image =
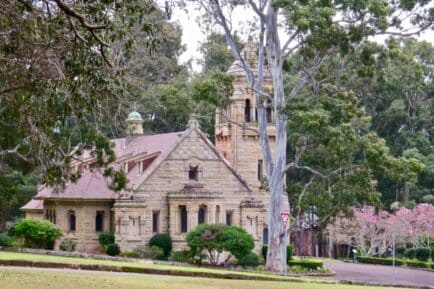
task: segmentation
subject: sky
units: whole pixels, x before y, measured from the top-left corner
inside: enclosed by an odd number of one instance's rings
[[[200,44],[205,40],[208,31],[204,31],[205,27],[200,27],[199,22],[201,14],[190,2],[186,1],[187,5],[186,9],[183,10],[174,8],[171,21],[179,23],[183,29],[182,42],[186,47],[186,51],[181,55],[180,60],[181,63],[185,63],[192,59],[192,70],[198,72],[202,67],[198,61],[201,57],[199,50]],[[247,20],[253,16],[244,9],[242,8],[234,12],[233,20],[234,28],[239,31],[239,35],[247,35],[248,33],[245,28],[247,26],[242,24]],[[434,44],[434,30],[427,30],[416,38],[420,40],[424,40]],[[388,37],[377,37],[376,40],[381,42]],[[157,0],[163,8],[164,0]],[[285,34],[280,36],[284,38]]]

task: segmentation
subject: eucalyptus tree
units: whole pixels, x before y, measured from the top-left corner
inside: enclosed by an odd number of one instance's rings
[[[280,213],[284,205],[281,201],[285,184],[285,173],[291,169],[303,170],[315,175],[322,174],[307,166],[300,164],[298,159],[287,159],[287,140],[288,117],[282,110],[299,92],[305,86],[312,85],[316,91],[324,83],[316,78],[326,56],[338,53],[350,53],[370,36],[381,34],[395,34],[412,35],[432,26],[432,8],[424,8],[430,1],[391,1],[369,0],[365,1],[327,0],[302,0],[298,1],[280,0],[247,0],[243,1],[225,0],[199,0],[198,3],[209,19],[224,31],[228,45],[244,70],[250,89],[255,93],[258,113],[258,128],[262,150],[265,174],[270,192],[269,207],[269,246],[266,269],[281,272],[285,269],[286,243],[284,229],[280,222]],[[242,57],[240,48],[235,41],[234,34],[233,12],[241,6],[245,9],[244,16],[253,15],[255,25],[251,25],[253,36],[257,45],[257,63],[253,66]],[[302,55],[304,64],[292,81],[293,85],[285,91],[283,70],[289,63],[285,60],[296,52]],[[274,153],[271,152],[267,134],[266,109],[270,102],[275,112],[276,126],[276,141]],[[273,90],[270,94],[263,88],[264,72],[269,69],[271,73]],[[403,19],[411,19],[412,29],[403,28]]]

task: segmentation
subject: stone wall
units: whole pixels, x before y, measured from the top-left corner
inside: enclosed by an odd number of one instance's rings
[[[56,225],[60,227],[64,234],[60,240],[56,241],[55,248],[57,249],[62,240],[66,238],[76,240],[77,242],[76,250],[80,252],[90,252],[95,251],[98,247],[98,235],[102,232],[97,232],[95,229],[95,220],[97,211],[103,211],[104,213],[103,231],[109,231],[111,227],[111,213],[112,201],[90,201],[80,200],[50,201],[44,200],[44,210],[55,210],[56,218]],[[76,218],[76,231],[70,231],[68,217],[70,211],[74,211]]]

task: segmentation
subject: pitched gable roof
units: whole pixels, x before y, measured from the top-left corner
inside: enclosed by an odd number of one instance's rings
[[[201,130],[200,130],[196,120],[190,121],[188,128],[183,132],[181,137],[177,141],[173,143],[172,147],[165,152],[159,159],[152,163],[148,170],[144,174],[140,176],[135,184],[132,188],[133,190],[137,190],[152,174],[171,153],[193,132],[197,132],[200,137],[211,150],[217,156],[219,160],[223,162],[225,165],[231,172],[249,192],[252,192],[251,188],[250,188],[245,180],[238,173],[231,165],[228,160],[221,155],[216,148]]]
[[[143,160],[142,173],[137,165],[128,170],[126,175],[129,181],[129,185],[134,186],[140,175],[148,169],[153,162],[157,162],[173,145],[181,136],[180,132],[154,135],[136,136],[129,138],[118,138],[111,141],[114,145],[113,149],[117,159],[111,166],[116,169],[122,169],[122,162]],[[83,171],[82,175],[75,183],[71,182],[67,183],[63,191],[57,192],[52,187],[42,186],[35,198],[36,199],[91,199],[95,200],[114,199],[117,197],[117,193],[111,190],[108,186],[109,180],[103,176],[103,170],[96,168],[94,169],[87,169]],[[81,159],[89,160],[92,156],[86,151]]]

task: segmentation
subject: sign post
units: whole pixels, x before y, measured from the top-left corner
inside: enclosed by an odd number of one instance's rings
[[[284,230],[284,235],[285,249],[284,247],[285,253],[285,257],[286,257],[284,261],[285,263],[285,277],[287,277],[287,262],[288,258],[287,253],[287,231],[289,223],[289,212],[281,212],[280,216],[281,222],[281,224]]]

